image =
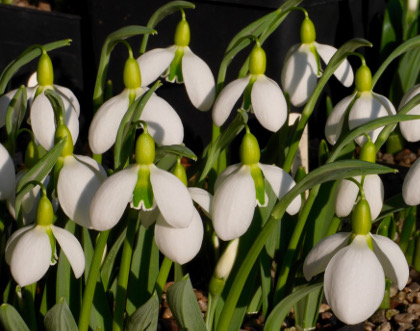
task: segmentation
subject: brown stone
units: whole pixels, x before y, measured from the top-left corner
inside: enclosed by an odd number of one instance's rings
[[[371,316],[369,320],[373,323],[378,324],[382,324],[380,323],[386,322],[385,310],[383,309],[381,309],[376,312],[375,313],[375,314]]]
[[[406,288],[407,288],[411,291],[409,292],[420,292],[420,287],[419,283],[418,283],[414,281],[413,282],[409,284]]]
[[[392,330],[391,325],[387,320],[386,322],[384,322],[376,328],[376,331],[390,331]]]
[[[420,292],[415,292],[411,293],[408,293],[406,298],[409,303],[420,303]]]
[[[385,315],[387,320],[391,320],[394,316],[399,314],[401,312],[396,309],[387,309]]]
[[[329,305],[324,303],[322,303],[320,307],[320,313],[322,313],[326,311],[329,311],[331,309]]]
[[[418,318],[420,315],[420,304],[414,303],[412,304],[410,304],[407,309],[407,313],[411,313],[416,315]]]
[[[168,308],[166,308],[163,313],[162,316],[163,319],[170,319],[174,316],[173,315],[170,309]]]
[[[411,313],[403,313],[401,314],[395,315],[394,318],[395,321],[398,325],[403,326],[407,324],[411,324],[417,317],[415,314]]]

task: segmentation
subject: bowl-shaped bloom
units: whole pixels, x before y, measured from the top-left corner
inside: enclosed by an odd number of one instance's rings
[[[100,164],[90,157],[79,155],[69,155],[64,158],[63,162],[63,166],[60,172],[57,184],[57,194],[60,205],[66,215],[72,220],[83,227],[92,228],[89,214],[89,210],[92,199],[97,190],[107,177],[105,170]]]
[[[371,234],[363,235],[356,235],[349,245],[352,233],[338,233],[324,239],[313,248],[306,258],[303,267],[304,276],[308,281],[314,276],[325,270],[324,281],[324,291],[326,299],[332,310],[339,319],[347,324],[356,324],[366,320],[376,311],[383,299],[385,287],[385,275],[401,290],[405,287],[409,276],[409,269],[404,255],[397,244],[388,238],[378,235]]]
[[[294,106],[299,107],[305,104],[313,92],[319,78],[317,61],[310,47],[314,47],[316,51],[326,65],[338,49],[328,45],[313,42],[312,44],[305,43],[293,45],[286,55],[281,76],[281,83],[285,92],[289,94],[290,101]],[[336,77],[344,86],[349,87],[353,83],[354,75],[349,62],[345,59],[334,73]]]
[[[184,82],[187,94],[192,104],[198,109],[202,111],[206,111],[210,109],[214,101],[215,95],[215,81],[211,69],[201,58],[194,54],[188,46],[180,46],[174,45],[167,48],[158,48],[149,51],[140,56],[137,60],[141,70],[143,86],[147,86],[157,79],[161,75],[165,76],[168,81],[176,80],[178,84]],[[171,80],[168,76],[170,72],[169,68],[177,53],[183,52],[181,63],[181,69],[182,75],[177,75]]]
[[[342,99],[333,109],[327,120],[325,130],[325,136],[329,143],[333,145],[336,143],[340,136],[346,116],[346,111],[355,97],[356,99],[349,112],[348,117],[348,127],[351,130],[368,122],[381,117],[388,116],[396,114],[396,111],[392,103],[385,97],[371,91],[362,92],[357,98],[357,93],[355,93]],[[367,133],[373,142],[375,142],[383,127],[381,127]],[[355,139],[356,143],[362,146],[368,139],[363,135]]]
[[[420,187],[419,183],[420,177],[420,159],[417,159],[414,163],[410,168],[407,174],[404,179],[402,190],[403,199],[407,205],[414,206],[420,204]]]
[[[257,200],[257,196],[254,179],[251,174],[251,167],[247,165],[235,164],[225,169],[219,176],[215,185],[215,193],[211,207],[211,214],[214,228],[216,233],[219,238],[226,241],[238,238],[246,232],[252,221],[256,205],[261,203]],[[291,176],[282,169],[273,165],[266,165],[258,163],[264,177],[279,200],[296,184]],[[301,198],[299,194],[288,207],[286,211],[292,215],[296,214],[299,210],[301,205]],[[267,196],[265,201],[268,202]]]
[[[279,130],[285,122],[287,117],[287,104],[282,91],[277,83],[263,74],[258,74],[250,92],[245,90],[253,77],[250,73],[248,76],[234,80],[223,89],[217,98],[214,105],[212,115],[213,121],[216,126],[221,126],[227,119],[239,97],[244,93],[250,93],[251,108],[261,125],[268,130],[275,132]]]
[[[85,266],[85,258],[83,250],[79,242],[71,233],[66,230],[53,225],[46,226],[38,225],[31,225],[22,228],[13,233],[7,242],[5,254],[6,262],[10,265],[12,276],[21,287],[26,286],[36,282],[42,278],[52,264],[55,264],[55,251],[53,252],[51,244],[51,239],[58,242],[65,255],[70,263],[76,278],[78,278],[83,274]]]
[[[174,227],[188,227],[192,220],[194,207],[189,193],[186,187],[177,177],[170,173],[160,169],[153,164],[147,165],[134,164],[125,169],[114,174],[105,180],[93,197],[90,208],[90,216],[92,227],[97,230],[102,231],[112,228],[119,220],[123,214],[128,203],[131,203],[131,207],[136,209],[149,210],[153,209],[157,206],[167,223]],[[142,200],[136,205],[133,198],[133,194],[139,181],[143,183],[149,180],[143,177],[144,172],[150,173],[150,180],[152,199],[151,206],[147,206],[146,202]]]
[[[402,136],[409,142],[416,142],[420,140],[420,130],[418,129],[420,125],[420,120],[411,120],[409,121],[403,121],[399,123]],[[400,109],[407,103],[415,96],[420,93],[420,85],[416,85],[407,92],[403,97],[400,103],[399,108]],[[420,105],[417,105],[407,112],[408,115],[420,115]]]
[[[129,107],[129,89],[124,89],[121,93],[111,98],[100,107],[93,118],[89,130],[89,144],[93,153],[98,154],[104,153],[114,145],[120,124]],[[181,120],[175,110],[163,99],[153,94],[145,105],[141,115],[141,120],[146,121],[150,133],[158,144],[166,145],[181,144],[184,137],[184,130]],[[146,91],[142,88],[136,89],[136,97],[139,97]]]
[[[357,202],[359,191],[359,187],[353,182],[349,180],[343,179],[339,184],[336,190],[335,203],[335,212],[338,217],[345,217],[349,215]],[[371,219],[374,220],[378,217],[382,209],[384,196],[384,189],[382,181],[378,175],[374,174],[372,175],[366,175],[363,184],[363,188],[365,195],[370,207],[371,215]],[[353,178],[359,182],[361,181],[361,175]]]
[[[5,147],[0,143],[0,179],[1,177],[0,184],[0,200],[5,200],[11,197],[12,194],[14,193],[16,177],[15,176],[15,169],[13,161],[9,153]]]

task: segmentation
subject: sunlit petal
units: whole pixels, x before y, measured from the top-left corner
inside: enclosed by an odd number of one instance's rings
[[[160,76],[162,75],[169,66],[175,56],[176,46],[172,46],[168,48],[157,48],[149,51],[140,56],[137,60],[139,64],[141,73],[142,82],[142,86],[147,86],[156,80]]]
[[[66,110],[66,113],[70,111],[71,108],[76,114],[78,118],[80,115],[80,106],[79,102],[77,98],[71,90],[65,87],[57,85],[54,85],[55,88],[63,98],[62,98],[64,106]]]
[[[420,204],[420,184],[419,186],[420,178],[420,158],[418,158],[410,168],[404,179],[402,189],[402,193],[404,201],[407,205],[414,206]]]
[[[325,135],[328,142],[333,145],[336,143],[340,136],[346,116],[345,115],[347,108],[355,97],[355,93],[349,96],[342,99],[333,109],[327,120],[325,128]]]
[[[13,251],[21,236],[25,233],[30,230],[35,226],[33,225],[29,225],[14,231],[6,243],[5,252],[5,258],[6,262],[10,265],[10,262]]]
[[[370,207],[372,220],[375,220],[379,215],[382,209],[384,198],[384,187],[381,179],[378,175],[375,174],[371,175],[366,175],[364,181],[363,188],[365,193],[366,199],[368,202]]]
[[[201,207],[208,217],[210,217],[211,203],[212,205],[213,196],[207,191],[203,189],[196,187],[192,187],[188,188],[190,194],[193,200],[194,201]]]
[[[0,143],[0,179],[1,177],[0,184],[0,200],[4,200],[9,198],[14,192],[15,188],[15,170],[13,161],[9,153],[5,147]]]
[[[353,208],[356,201],[359,190],[358,186],[350,180],[344,179],[340,181],[336,190],[335,203],[335,212],[338,217],[344,217],[349,215]],[[355,180],[360,181],[360,176],[354,178]]]
[[[240,169],[243,166],[241,165],[243,164],[239,163],[237,164],[236,164],[229,166],[218,175],[215,183],[214,190],[215,191],[216,191],[222,182],[229,176],[233,173]]]
[[[0,128],[4,126],[5,126],[6,120],[7,110],[11,101],[15,95],[17,91],[17,88],[6,93],[0,97]]]
[[[401,133],[406,140],[410,142],[416,142],[420,140],[420,129],[419,131],[420,124],[420,120],[411,120],[409,121],[403,121],[399,123],[400,127]],[[407,92],[402,99],[400,103],[399,108],[400,109],[409,101],[416,95],[420,93],[420,85],[416,85]],[[407,114],[412,115],[420,115],[420,105],[417,105],[410,110]],[[0,100],[1,103],[1,97]],[[1,113],[1,107],[0,110]],[[1,124],[1,118],[0,121]]]

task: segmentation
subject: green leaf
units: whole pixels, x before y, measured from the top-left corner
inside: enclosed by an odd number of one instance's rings
[[[195,295],[188,274],[183,279],[170,286],[167,291],[167,295],[168,305],[172,312],[179,326],[184,329],[198,331],[205,331],[207,330]]]
[[[289,295],[276,305],[268,317],[265,324],[265,329],[274,331],[275,330],[280,330],[282,324],[287,315],[289,314],[291,307],[301,300],[303,298],[313,292],[318,290],[322,288],[323,283],[318,283],[303,287]]]
[[[107,254],[105,259],[102,265],[101,272],[101,278],[104,289],[108,290],[108,287],[116,258],[126,236],[126,228],[124,228],[124,229],[120,234],[117,239],[112,246],[112,247]]]
[[[15,202],[15,209],[16,215],[19,220],[20,217],[20,212],[22,199],[24,195],[32,190],[36,186],[30,181],[42,181],[43,179],[51,170],[60,156],[65,144],[65,139],[62,139],[47,153],[29,170],[25,173],[19,181],[17,185],[16,190],[17,194]]]
[[[56,127],[58,127],[60,123],[62,123],[64,120],[66,116],[65,115],[65,109],[64,104],[62,98],[58,92],[52,89],[48,89],[44,91],[45,96],[47,97],[50,102],[53,109],[54,110],[55,120]]]
[[[107,71],[110,60],[110,56],[112,51],[117,44],[122,41],[130,37],[142,34],[146,34],[155,33],[156,31],[152,29],[142,26],[133,25],[131,26],[124,27],[108,35],[102,47],[101,54],[95,86],[94,91],[93,97],[94,109],[98,109],[103,102]]]
[[[10,80],[17,71],[23,66],[42,54],[41,50],[39,45],[33,45],[25,50],[18,58],[9,63],[2,73],[0,77],[0,95],[3,94]],[[66,39],[46,44],[42,46],[47,52],[64,46],[69,46],[71,41],[70,39]]]
[[[60,298],[57,303],[49,310],[45,316],[44,321],[45,331],[54,331],[58,330],[63,331],[78,331],[77,325],[69,308],[64,298]]]
[[[151,298],[144,304],[139,308],[129,317],[126,328],[127,331],[153,331],[157,330],[158,319],[159,315],[159,300],[156,292],[154,292]]]
[[[0,307],[0,321],[5,331],[29,331],[28,327],[22,318],[19,314],[14,307],[8,304],[2,304]]]
[[[389,0],[383,21],[382,33],[380,50],[381,52],[381,58],[384,59],[396,46],[396,44],[400,43],[402,39],[402,15],[401,0]]]
[[[22,85],[17,91],[10,103],[7,109],[6,116],[6,129],[10,146],[11,155],[14,155],[15,141],[20,127],[25,115],[27,107],[27,97],[26,88]]]
[[[156,162],[162,159],[167,155],[173,155],[183,157],[183,156],[195,161],[197,160],[197,156],[190,149],[183,145],[175,145],[163,146],[159,146],[156,150],[155,162]]]
[[[419,76],[420,68],[420,47],[419,47],[408,51],[403,55],[399,64],[398,73],[402,89],[402,93],[404,94],[417,83],[417,80]]]
[[[158,23],[166,17],[177,11],[181,9],[195,9],[195,4],[185,1],[172,1],[164,5],[154,12],[147,23],[147,27],[151,28],[155,28]],[[143,37],[142,43],[140,49],[140,54],[142,54],[146,51],[149,35],[145,34]]]

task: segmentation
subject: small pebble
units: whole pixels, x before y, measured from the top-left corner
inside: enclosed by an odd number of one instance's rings
[[[410,289],[411,292],[419,292],[420,290],[420,285],[416,282],[414,281],[408,285],[407,288]]]
[[[414,303],[415,304],[410,304],[407,309],[407,313],[411,313],[416,315],[418,318],[420,315],[420,304]]]
[[[173,315],[170,309],[168,308],[167,307],[164,311],[163,315],[162,313],[162,318],[165,319],[170,319],[174,316]]]
[[[399,310],[395,309],[388,309],[385,314],[387,320],[391,320],[394,316],[399,314],[400,312]]]
[[[329,305],[324,303],[322,303],[320,307],[320,313],[322,313],[326,311],[329,311],[331,309]]]
[[[383,309],[379,309],[375,314],[371,316],[369,320],[373,323],[376,324],[382,324],[380,323],[386,322],[385,310]]]
[[[408,293],[406,299],[407,297],[407,300],[411,303],[420,303],[420,292],[416,292],[412,293]]]
[[[388,331],[392,330],[391,325],[387,320],[386,322],[384,322],[376,328],[376,331]]]
[[[417,316],[415,314],[409,313],[403,313],[401,314],[395,315],[394,319],[397,324],[401,326],[406,326],[404,325],[410,324],[415,320]]]

